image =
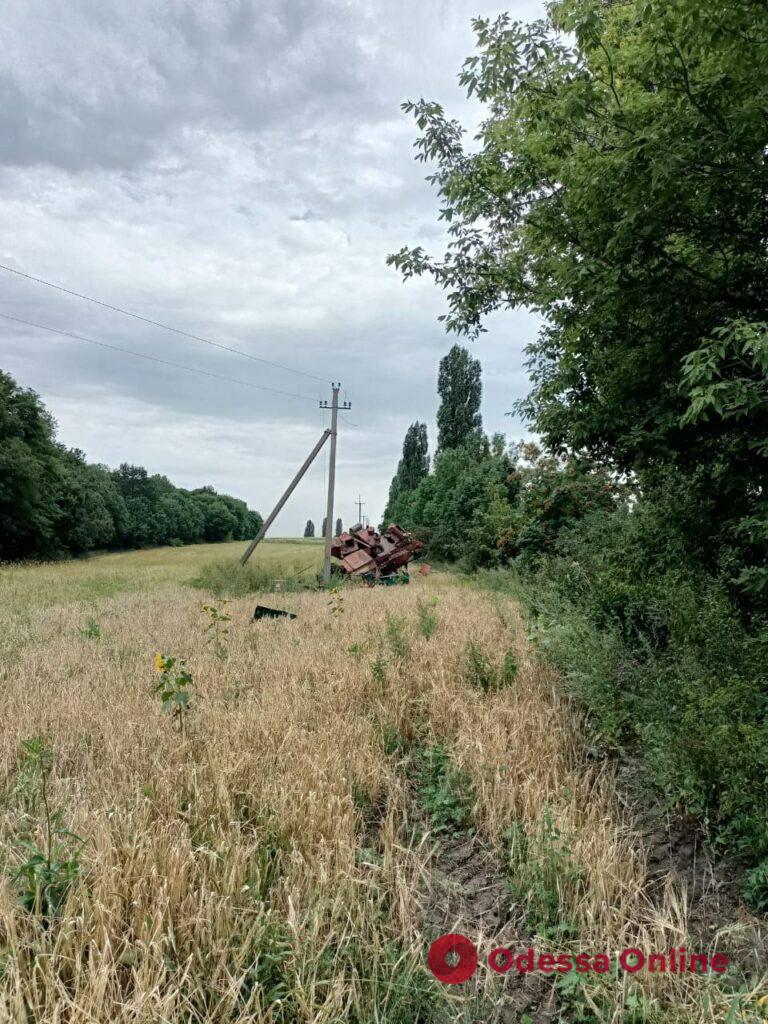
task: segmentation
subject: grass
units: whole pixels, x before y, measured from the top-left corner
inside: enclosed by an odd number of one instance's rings
[[[208,591],[218,597],[241,597],[251,593],[271,591],[277,589],[286,593],[317,588],[317,575],[320,564],[317,558],[312,558],[310,552],[308,561],[306,557],[301,565],[274,560],[250,561],[243,566],[236,561],[221,559],[205,563],[196,575],[189,580],[190,585],[198,589]]]
[[[25,609],[80,602],[98,603],[124,593],[143,593],[167,585],[175,585],[198,579],[206,572],[210,573],[213,593],[225,576],[227,566],[232,566],[232,576],[267,583],[280,573],[292,574],[307,567],[318,569],[322,566],[323,539],[275,539],[266,539],[260,544],[242,572],[238,572],[237,561],[247,546],[246,542],[156,548],[98,555],[70,561],[36,564],[0,565],[0,592],[5,600]]]
[[[515,602],[455,586],[444,574],[415,578],[407,588],[345,588],[343,614],[335,614],[326,593],[284,593],[280,603],[298,618],[252,623],[252,597],[231,598],[225,659],[208,642],[202,596],[185,584],[217,551],[179,548],[1,571],[13,597],[0,603],[0,639],[13,658],[2,663],[4,726],[0,739],[0,1020],[12,1022],[250,1024],[337,1022],[406,1024],[490,1018],[506,982],[480,966],[486,1011],[472,1017],[471,996],[442,987],[426,971],[421,905],[429,899],[430,840],[414,844],[405,750],[421,751],[421,798],[438,825],[472,827],[497,849],[531,920],[547,927],[539,948],[662,949],[686,943],[686,907],[672,880],[663,899],[652,902],[642,850],[621,811],[609,767],[583,765],[579,724],[554,671],[537,660]],[[692,1022],[756,1019],[757,985],[738,996],[739,1016],[727,1016],[735,1000],[715,976],[637,975],[600,980],[601,989],[567,998],[610,1008],[600,1020],[629,1021],[632,1004],[648,1008],[648,1019]],[[69,831],[84,840],[78,868],[48,920],[26,908],[15,879],[29,843],[46,848],[46,818],[24,764],[24,742],[42,736],[52,758],[47,778],[49,799]],[[157,652],[184,659],[194,684],[183,736],[155,695]],[[470,641],[505,675],[505,686],[486,689],[466,677]],[[437,596],[440,630],[425,637],[420,609]],[[287,565],[289,544],[272,543],[260,557]],[[113,574],[132,586],[92,596]],[[485,935],[480,948],[486,955],[495,937]]]

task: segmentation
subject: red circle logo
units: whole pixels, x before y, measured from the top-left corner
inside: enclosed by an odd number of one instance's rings
[[[477,966],[478,960],[478,953],[476,947],[466,936],[456,933],[452,933],[440,937],[431,944],[428,954],[428,965],[433,974],[442,982],[448,984],[459,984],[464,982],[472,976]],[[448,957],[453,954],[458,958],[456,964],[449,964]]]

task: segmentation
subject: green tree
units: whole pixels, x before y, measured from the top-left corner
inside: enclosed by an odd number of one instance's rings
[[[768,7],[753,0],[724,4],[716,0],[627,0],[621,3],[565,0],[549,5],[547,19],[525,26],[505,17],[475,22],[479,51],[465,62],[461,81],[488,109],[475,151],[464,150],[461,126],[433,102],[406,104],[420,127],[419,158],[437,161],[434,177],[451,237],[446,254],[434,260],[419,249],[404,249],[389,259],[407,275],[430,273],[448,293],[447,328],[472,335],[480,331],[486,314],[499,307],[526,306],[542,316],[542,330],[527,350],[533,389],[522,407],[550,448],[588,452],[638,476],[643,492],[663,489],[671,474],[691,478],[690,502],[702,508],[695,527],[712,563],[754,589],[768,582],[768,574],[741,573],[768,556],[768,405],[765,401],[765,325],[768,320],[768,162],[765,157],[768,98]]]
[[[249,531],[251,521],[249,518],[249,511],[245,502],[232,496],[218,493],[217,496],[227,507],[236,520],[236,525],[233,531],[233,539],[241,540],[250,538],[252,535]]]
[[[429,465],[427,425],[416,421],[408,428],[403,442],[402,455],[391,483],[387,505],[384,512],[382,526],[386,527],[391,523],[395,523],[407,516],[407,504],[418,485],[429,474]]]
[[[205,514],[204,507],[194,494],[182,489],[174,489],[172,492],[162,495],[158,502],[158,513],[164,521],[166,535],[162,542],[173,544],[202,542],[205,538]]]
[[[480,362],[472,357],[466,349],[455,344],[440,362],[438,377],[438,392],[441,402],[437,415],[437,452],[462,447],[474,434],[481,432],[482,424],[480,409],[482,391]]]
[[[128,548],[147,546],[152,543],[152,506],[147,472],[145,468],[124,463],[112,472],[112,477],[125,503],[127,513],[125,529],[120,539],[121,546]]]
[[[247,515],[245,525],[245,531],[244,535],[241,539],[252,539],[257,535],[263,524],[263,517],[257,512],[249,509]]]
[[[0,560],[57,554],[60,550],[54,529],[59,513],[55,497],[59,490],[61,453],[55,443],[55,424],[36,394],[19,386],[10,376],[0,371]]]
[[[412,495],[407,510],[407,518],[400,524],[416,531],[426,542],[430,557],[448,561],[458,561],[468,570],[495,564],[499,561],[498,537],[499,533],[499,507],[507,509],[517,490],[517,483],[512,477],[513,464],[503,448],[490,447],[484,435],[477,434],[461,447],[447,449],[436,456],[432,474],[424,478]]]
[[[303,537],[308,538],[313,538],[315,535],[315,529],[314,524],[312,520],[308,520],[305,526]]]
[[[343,531],[342,519],[337,517],[335,527],[335,535],[336,537],[340,536]]]
[[[127,510],[120,494],[106,467],[88,465],[81,450],[66,451],[63,447],[60,451],[59,478],[56,499],[58,509],[55,526],[57,539],[63,550],[77,554],[112,545],[126,522]]]
[[[239,527],[238,518],[223,497],[205,490],[196,490],[192,492],[203,513],[204,519],[204,538],[208,543],[227,541],[237,538]]]

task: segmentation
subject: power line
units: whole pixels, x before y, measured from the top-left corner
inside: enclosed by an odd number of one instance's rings
[[[150,361],[177,369],[200,374],[216,379],[279,395],[297,398],[315,403],[317,399],[309,396],[280,390],[222,375],[131,350],[121,346],[117,346],[69,332],[32,322],[4,313],[0,313],[3,319],[70,338],[107,349]]]
[[[222,344],[209,339],[149,318],[75,291],[5,265],[0,264],[0,269],[26,279],[46,286],[71,296],[76,297],[151,325],[211,346],[279,369],[298,374],[323,383],[331,383],[325,379],[304,371],[253,355],[240,349]]]

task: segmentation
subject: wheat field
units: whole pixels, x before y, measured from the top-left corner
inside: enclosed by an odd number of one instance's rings
[[[189,582],[201,568],[210,563],[235,563],[247,546],[245,541],[157,548],[108,554],[62,562],[10,564],[0,566],[0,594],[4,605],[12,606],[18,616],[33,607],[79,602],[94,607],[103,599],[127,592],[147,592],[167,584],[183,584]],[[323,539],[275,539],[262,541],[248,565],[297,572],[321,568],[323,552]]]
[[[415,578],[408,587],[271,594],[257,599],[293,611],[297,619],[251,621],[255,595],[216,604],[230,616],[216,639],[203,603],[211,598],[182,584],[207,551],[173,548],[162,554],[134,553],[66,565],[0,569],[3,717],[0,739],[0,1020],[28,1024],[275,1022],[306,1023],[525,1020],[504,1010],[506,981],[481,964],[472,986],[443,986],[427,972],[425,910],[434,896],[432,865],[441,836],[426,826],[411,765],[419,750],[440,746],[469,785],[476,840],[501,855],[513,824],[533,840],[544,833],[567,837],[567,865],[561,848],[549,883],[569,932],[538,939],[538,947],[608,950],[634,946],[657,951],[687,941],[686,901],[671,879],[661,900],[649,896],[643,849],[620,808],[612,768],[585,762],[577,717],[556,675],[536,658],[514,602],[461,585],[447,573]],[[761,983],[746,983],[735,1013],[729,978],[637,974],[596,980],[594,989],[558,999],[562,1020],[760,1021]],[[45,850],[53,827],[58,860],[79,859],[54,912],[24,901],[19,870],[34,849]],[[184,659],[193,681],[184,731],[163,711],[156,691],[158,653]],[[505,656],[516,671],[503,688],[475,686],[467,667],[468,645],[498,674]],[[37,769],[28,743],[36,737],[50,758]],[[497,936],[466,932],[487,953]],[[712,935],[711,950],[734,936]],[[744,920],[742,941],[755,923]]]

